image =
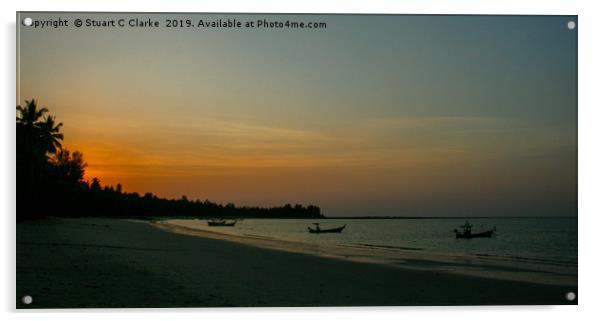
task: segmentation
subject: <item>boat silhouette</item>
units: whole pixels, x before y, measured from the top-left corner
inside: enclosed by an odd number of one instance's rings
[[[223,226],[230,227],[234,226],[237,222],[237,220],[233,220],[229,221],[224,219],[211,219],[207,221],[208,226]]]
[[[308,227],[309,234],[310,233],[341,233],[342,231],[346,226],[346,224],[342,226],[336,228],[328,229],[321,229],[319,225],[321,223],[313,223],[316,227],[317,228],[313,229],[310,227]]]
[[[496,230],[495,227],[493,229],[481,232],[475,233],[472,232],[472,226],[467,220],[464,225],[461,225],[462,231],[460,231],[456,229],[454,229],[455,235],[456,233],[456,238],[462,238],[466,239],[477,238],[491,238]]]

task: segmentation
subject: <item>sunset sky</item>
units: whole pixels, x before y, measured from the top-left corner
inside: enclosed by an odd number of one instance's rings
[[[272,206],[287,203],[317,204],[326,216],[395,215],[406,216],[577,215],[577,30],[569,30],[566,23],[576,17],[433,16],[284,15],[268,16],[267,20],[328,22],[327,30],[281,30],[120,29],[50,28],[19,27],[19,52],[18,103],[35,98],[64,124],[64,148],[82,151],[88,164],[86,178],[98,177],[104,185],[121,183],[125,191],[152,192],[162,197],[198,199],[249,205]],[[92,17],[100,19],[137,17],[133,15],[31,14],[34,19]],[[264,17],[249,15],[185,15],[171,18],[211,20],[233,18],[250,22]],[[164,23],[165,15],[143,14],[140,18],[150,17]]]

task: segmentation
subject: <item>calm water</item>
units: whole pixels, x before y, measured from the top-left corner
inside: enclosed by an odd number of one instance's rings
[[[553,263],[577,264],[577,218],[487,218],[485,219],[470,219],[474,232],[496,226],[498,232],[492,239],[456,239],[453,230],[464,223],[466,219],[336,219],[320,220],[246,219],[237,223],[235,227],[207,227],[206,221],[196,220],[178,220],[180,224],[195,228],[239,235],[251,235],[306,242],[385,247],[392,247],[448,253],[497,256],[518,259],[534,260]],[[342,234],[309,234],[306,228],[314,222],[320,222],[323,229],[335,227],[348,224]]]

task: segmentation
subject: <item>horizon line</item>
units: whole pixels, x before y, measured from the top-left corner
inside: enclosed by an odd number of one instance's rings
[[[535,216],[354,216],[324,216],[323,219],[448,219],[471,218],[498,218],[507,219],[520,218],[518,219],[527,218],[578,218],[578,215],[560,215],[556,216],[550,215],[539,215]]]

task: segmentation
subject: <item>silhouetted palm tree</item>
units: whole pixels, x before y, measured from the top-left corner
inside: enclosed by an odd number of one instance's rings
[[[49,155],[54,155],[61,147],[61,142],[64,136],[60,132],[61,123],[56,124],[54,117],[50,116],[43,117],[49,112],[47,108],[39,108],[35,98],[29,101],[25,101],[25,105],[16,107],[17,113],[16,117],[17,181],[18,197],[23,200],[21,204],[35,203],[39,201],[44,193],[43,188],[48,181],[49,167]]]
[[[28,156],[32,162],[34,159],[45,160],[48,154],[55,154],[61,147],[61,142],[63,139],[63,135],[60,131],[62,123],[56,124],[54,116],[46,116],[43,120],[42,117],[48,112],[48,108],[38,108],[36,100],[26,101],[25,106],[17,106],[17,149],[29,149],[28,151],[22,150]]]
[[[21,123],[21,124],[26,126],[33,127],[44,114],[48,112],[47,108],[38,109],[36,100],[34,99],[28,101],[26,99],[25,103],[26,103],[25,107],[17,106],[18,115],[17,116],[17,123]]]
[[[47,116],[44,121],[39,124],[40,130],[40,137],[42,146],[44,150],[48,153],[56,153],[61,147],[61,142],[64,136],[60,132],[60,128],[64,124],[60,123],[55,125],[55,118],[51,116]]]

